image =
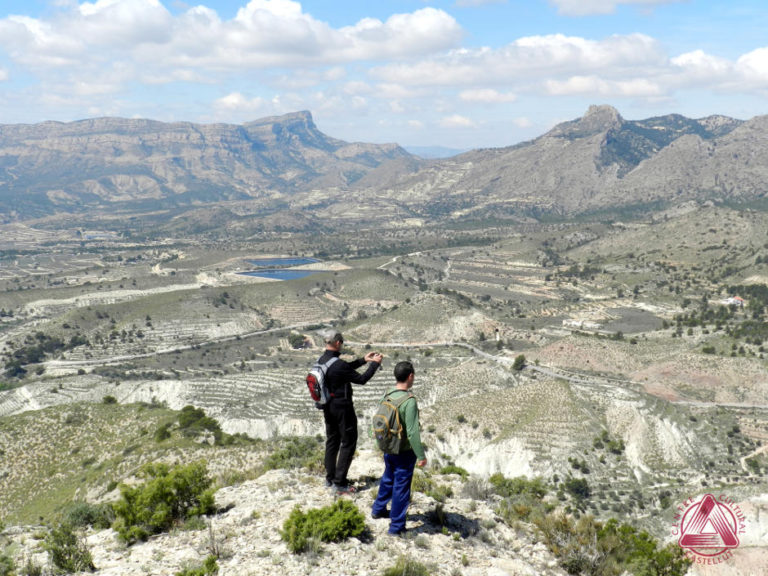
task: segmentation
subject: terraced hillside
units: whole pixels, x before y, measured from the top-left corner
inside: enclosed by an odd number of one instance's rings
[[[767,316],[759,304],[761,279],[766,276],[765,215],[713,205],[680,205],[677,209],[627,222],[562,222],[448,230],[388,228],[378,231],[381,250],[363,258],[331,257],[311,276],[282,282],[243,277],[249,259],[266,254],[310,255],[311,239],[290,235],[239,246],[176,244],[172,247],[100,245],[86,254],[27,255],[18,261],[1,260],[12,273],[0,281],[0,346],[5,373],[0,381],[0,422],[19,422],[36,414],[63,414],[73,406],[99,411],[104,397],[114,397],[126,411],[136,402],[175,410],[192,403],[218,419],[227,433],[243,432],[264,439],[287,434],[322,435],[322,417],[309,400],[302,378],[322,347],[318,330],[329,326],[344,332],[349,357],[377,349],[385,354],[385,366],[366,387],[355,387],[363,451],[373,447],[366,432],[369,418],[382,391],[392,383],[391,369],[399,358],[415,362],[425,444],[436,467],[454,462],[480,479],[493,474],[543,476],[556,485],[563,506],[575,510],[568,487],[583,479],[591,490],[578,509],[603,517],[626,516],[660,534],[666,530],[676,501],[717,488],[741,498],[757,498],[767,490],[768,388],[762,331]],[[130,445],[121,445],[87,481],[103,488],[131,467],[118,456]],[[359,237],[323,237],[323,249],[371,251],[374,235],[363,231]],[[755,295],[744,306],[721,304],[727,297]],[[66,416],[46,417],[50,428],[63,427]],[[63,280],[56,278],[50,265],[61,262]],[[526,357],[523,371],[511,367],[518,356]],[[156,422],[147,415],[146,434],[151,435]],[[74,472],[83,470],[80,461],[67,461]],[[46,272],[34,275],[36,258]]]
[[[0,493],[0,504],[5,522],[30,524],[53,519],[55,514],[76,501],[114,500],[118,497],[117,484],[132,476],[143,463],[163,461],[169,463],[209,458],[213,448],[207,443],[173,433],[173,438],[160,442],[153,438],[158,427],[175,422],[176,414],[158,404],[123,405],[100,402],[86,403],[71,397],[68,403],[0,419],[0,451],[4,456],[0,465],[3,489]],[[246,471],[257,468],[264,456],[264,450],[257,443],[217,448],[217,458],[211,458],[209,466],[214,475],[230,476],[233,470]]]

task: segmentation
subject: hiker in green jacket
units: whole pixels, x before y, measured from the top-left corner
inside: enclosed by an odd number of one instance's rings
[[[390,518],[389,533],[395,535],[405,532],[406,514],[410,502],[411,484],[415,466],[423,467],[428,463],[420,437],[419,411],[416,398],[412,396],[403,402],[398,409],[400,420],[403,426],[403,440],[398,454],[384,454],[385,469],[380,482],[377,497],[373,505],[371,514],[374,519],[383,518]],[[409,395],[414,382],[415,372],[411,362],[403,361],[395,365],[394,374],[397,383],[386,395],[394,402],[405,395]],[[386,509],[391,500],[391,510]]]

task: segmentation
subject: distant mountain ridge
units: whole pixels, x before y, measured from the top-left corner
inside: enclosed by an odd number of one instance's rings
[[[425,159],[441,158],[445,158],[457,155],[468,151],[467,147],[463,149],[450,148],[442,146],[405,146],[405,149],[410,153]]]
[[[397,207],[398,213],[428,220],[574,214],[688,200],[762,201],[768,193],[768,115],[745,121],[717,115],[695,120],[673,114],[635,121],[625,120],[614,107],[592,105],[583,117],[560,124],[536,139],[504,148],[474,150],[447,158],[424,160],[393,144],[348,143],[325,135],[316,128],[309,111],[267,118],[241,125],[176,123],[106,118],[69,123],[0,126],[0,220],[22,219],[64,212],[84,212],[118,208],[135,212],[174,208],[178,211],[210,207],[225,201],[264,201],[286,226],[306,221],[309,206],[313,218],[336,206],[363,205],[378,219],[382,209]],[[249,213],[258,218],[261,208],[254,202]],[[214,221],[198,211],[192,218]],[[218,218],[230,218],[225,210]]]
[[[265,118],[241,125],[174,123],[116,118],[100,118],[68,123],[48,122],[32,125],[0,125],[0,210],[7,218],[12,212],[24,217],[48,214],[60,211],[80,211],[118,205],[140,209],[201,204],[316,188],[346,187],[381,165],[393,160],[413,158],[396,144],[349,143],[329,137],[318,130],[309,112],[303,111],[282,116]]]
[[[626,206],[691,199],[726,199],[749,200],[764,197],[768,186],[768,116],[743,121],[721,116],[692,120],[675,114],[638,121],[627,121],[611,106],[591,106],[583,117],[560,124],[536,139],[505,148],[476,150],[448,159],[436,161],[418,173],[405,176],[397,183],[412,209],[435,216],[451,217],[492,216],[526,213],[572,214]]]

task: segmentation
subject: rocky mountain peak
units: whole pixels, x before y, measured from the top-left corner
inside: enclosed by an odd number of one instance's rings
[[[593,129],[596,131],[606,131],[613,128],[618,128],[623,124],[624,120],[616,109],[609,105],[591,105],[579,123],[583,127]]]
[[[268,146],[283,145],[303,146],[317,148],[331,152],[344,144],[343,142],[329,137],[321,132],[315,124],[310,111],[300,111],[280,116],[268,117],[244,124],[244,127],[250,136]]]
[[[561,138],[574,139],[588,137],[598,134],[602,134],[612,130],[619,130],[624,124],[624,120],[616,109],[608,105],[591,105],[583,117],[575,120],[562,123],[557,126],[546,135]]]
[[[317,131],[311,112],[304,110],[283,115],[266,117],[250,122],[244,124],[247,127],[272,125],[300,127],[312,131]]]
[[[233,200],[259,199],[268,190],[293,193],[297,190],[346,186],[388,162],[411,158],[409,154],[397,146],[372,144],[360,146],[327,136],[317,128],[309,111],[301,111],[281,116],[268,117],[241,125],[221,124],[166,123],[150,120],[115,118],[98,118],[69,123],[0,126],[0,219],[12,213],[27,217],[54,212],[77,211],[88,205],[90,209],[149,202],[156,208]]]

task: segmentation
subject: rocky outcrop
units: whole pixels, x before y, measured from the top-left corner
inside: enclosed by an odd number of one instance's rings
[[[115,118],[100,118],[68,123],[49,122],[33,125],[0,125],[0,214],[34,215],[65,211],[80,211],[118,205],[136,211],[238,199],[258,198],[269,192],[289,193],[301,189],[345,187],[389,161],[414,158],[399,146],[350,143],[328,137],[317,129],[309,112],[299,112],[283,116],[266,118],[242,125],[173,123]]]
[[[722,116],[711,116],[697,121],[675,114],[636,121],[627,121],[611,106],[591,106],[583,117],[559,125],[537,139],[506,148],[474,151],[434,163],[417,173],[403,177],[390,191],[393,198],[400,197],[414,209],[438,216],[539,214],[549,212],[569,214],[685,199],[706,200],[714,197],[748,199],[762,196],[768,182],[765,157],[768,152],[768,121],[763,117],[744,122]]]
[[[220,209],[225,219],[235,218],[225,210],[235,201],[244,201],[247,214],[269,214],[273,225],[294,229],[305,227],[304,219],[346,213],[351,202],[372,208],[370,214],[355,213],[356,221],[379,218],[382,210],[429,219],[483,217],[538,216],[545,213],[570,214],[687,201],[732,200],[750,201],[764,197],[768,184],[768,116],[744,121],[715,115],[697,120],[674,114],[634,121],[624,119],[614,107],[592,105],[583,117],[559,125],[537,139],[506,148],[476,150],[447,159],[427,161],[416,158],[398,146],[343,142],[319,132],[307,111],[238,125],[175,123],[105,118],[63,124],[50,122],[29,126],[0,126],[0,217],[8,220],[60,212],[84,212],[112,207],[138,213],[164,208],[187,213],[174,226],[193,226],[205,218],[190,208]]]
[[[353,462],[351,477],[358,478],[359,492],[350,498],[366,518],[368,532],[363,539],[353,539],[337,544],[324,544],[320,552],[295,555],[289,551],[279,532],[293,508],[298,505],[303,511],[332,504],[335,498],[325,486],[321,476],[294,471],[273,470],[254,480],[220,489],[216,495],[216,504],[224,512],[207,519],[208,526],[195,530],[176,530],[127,547],[119,541],[114,530],[87,531],[86,543],[93,556],[97,576],[142,576],[146,574],[168,575],[189,567],[198,567],[213,550],[219,553],[218,565],[222,576],[271,575],[297,576],[307,574],[378,576],[404,555],[430,567],[430,573],[436,575],[463,574],[469,576],[513,574],[536,576],[559,576],[565,574],[547,548],[523,527],[513,529],[502,522],[489,503],[461,496],[461,482],[457,476],[445,476],[441,481],[452,485],[456,496],[449,499],[443,507],[444,521],[442,525],[433,520],[437,503],[424,493],[414,492],[408,516],[406,538],[387,535],[388,519],[370,519],[370,510],[383,466],[379,455],[364,449]],[[13,535],[19,555],[40,565],[48,561],[33,530],[13,528],[8,531]]]

